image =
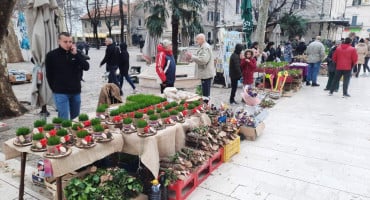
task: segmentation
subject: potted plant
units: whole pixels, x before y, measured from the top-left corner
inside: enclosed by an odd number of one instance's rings
[[[101,137],[102,137],[102,134],[104,130],[104,127],[100,124],[96,124],[98,125],[93,126],[93,136],[94,138]]]
[[[70,120],[63,120],[62,125],[61,123],[61,127],[65,129],[71,134],[72,134],[72,128],[71,130],[72,125],[72,121]]]
[[[110,130],[114,130],[115,128],[122,129],[122,118],[119,114],[114,116],[113,116],[106,122]]]
[[[144,115],[142,114],[144,113],[136,112],[134,114],[134,120],[133,118],[135,124],[138,120],[138,119],[142,119]]]
[[[161,108],[157,108],[156,111],[156,113],[161,114],[159,113],[163,112],[163,109]]]
[[[63,119],[58,117],[54,117],[52,120],[52,122],[54,126],[55,129],[60,129],[61,128],[61,124],[63,121]]]
[[[114,109],[116,110],[111,110],[109,115],[112,117],[114,116],[118,116],[120,113],[119,109]]]
[[[46,148],[46,144],[47,140],[46,141],[45,137],[43,133],[34,133],[32,136],[32,148],[38,149],[42,149]]]
[[[92,137],[90,135],[87,130],[83,129],[81,130],[79,130],[76,135],[77,136],[77,140],[76,145],[81,146],[86,146],[93,143]]]
[[[136,124],[137,130],[138,133],[143,134],[146,132],[144,131],[145,129],[148,125],[147,121],[143,119],[138,119]]]
[[[154,110],[150,109],[147,111],[147,115],[149,116],[154,114],[156,112]]]
[[[54,125],[52,124],[45,124],[43,128],[45,132],[46,131],[47,132],[54,129]]]
[[[76,123],[72,125],[72,135],[75,136],[76,136],[78,130],[79,131],[81,129],[83,129],[83,125],[80,123]]]
[[[106,112],[106,108],[107,110],[108,106],[107,104],[102,104],[98,106],[96,110],[96,117],[99,117],[104,116],[105,118]]]
[[[59,136],[53,135],[55,136],[50,136],[47,141],[47,152],[52,155],[59,155],[60,153],[64,153],[66,152],[65,148],[63,147],[64,149],[62,149],[60,143],[61,143],[60,138]]]
[[[128,117],[124,119],[123,122],[124,126],[123,124],[123,128],[128,130],[132,128],[132,124],[133,122],[132,118]]]
[[[79,115],[78,118],[79,121],[82,122],[89,120],[89,116],[87,114],[83,113]]]
[[[149,122],[150,126],[157,126],[158,124],[158,115],[152,114],[153,115],[149,115]]]
[[[42,127],[47,123],[46,120],[37,120],[35,121],[34,122],[34,126],[35,128]]]
[[[99,118],[95,118],[91,120],[90,121],[92,126],[94,126],[100,124],[101,124],[101,120]]]
[[[69,142],[71,138],[67,130],[65,129],[59,129],[56,133],[56,135],[60,137],[60,140],[62,144],[67,143]]]
[[[18,144],[24,144],[31,143],[31,130],[27,127],[21,127],[16,130],[16,140]]]

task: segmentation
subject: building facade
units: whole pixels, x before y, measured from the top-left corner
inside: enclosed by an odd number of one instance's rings
[[[345,17],[350,19],[350,23],[349,27],[345,28],[343,32],[343,35],[347,36],[351,32],[355,32],[358,37],[363,38],[369,38],[370,36],[370,0],[348,0],[346,6],[346,8]]]

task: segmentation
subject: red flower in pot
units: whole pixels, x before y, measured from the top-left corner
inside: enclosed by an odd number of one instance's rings
[[[55,136],[57,132],[55,129],[53,129],[49,131],[49,135],[51,136]]]
[[[120,116],[114,116],[112,120],[112,122],[117,123],[118,123],[122,121],[122,117]]]
[[[92,126],[91,125],[91,121],[88,120],[83,122],[84,127]]]

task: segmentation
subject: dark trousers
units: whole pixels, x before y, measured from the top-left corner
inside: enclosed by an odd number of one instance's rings
[[[370,72],[370,68],[369,67],[368,62],[370,58],[370,57],[365,57],[365,61],[363,69],[364,73],[366,73],[366,69],[369,73]]]
[[[167,85],[160,84],[160,86],[161,94],[163,94],[165,88],[170,87],[174,87],[174,83],[170,84],[165,84]]]
[[[123,79],[125,78],[126,80],[134,90],[136,88],[129,75],[127,74],[123,74],[121,73],[118,79],[120,85],[119,86],[122,91],[123,83]]]
[[[348,93],[348,88],[351,75],[351,70],[336,70],[333,82],[330,89],[330,94],[331,92],[332,94],[336,87],[339,83],[341,76],[343,76],[343,95],[349,94]]]
[[[201,82],[202,94],[204,98],[205,96],[204,101],[206,103],[208,103],[210,95],[211,82],[212,78],[208,78],[210,79],[201,79]]]
[[[118,77],[116,73],[116,71],[118,67],[119,66],[111,66],[107,67],[108,72],[109,70],[108,83],[113,83],[117,85],[119,88],[120,86],[120,85],[118,81]]]
[[[235,102],[235,92],[236,94],[239,79],[231,79],[231,90],[230,99],[230,103]]]
[[[328,79],[327,84],[325,88],[329,90],[330,90],[332,84],[335,76],[335,71],[333,72],[328,72]],[[335,87],[335,90],[338,90],[339,86],[339,81],[338,83]]]

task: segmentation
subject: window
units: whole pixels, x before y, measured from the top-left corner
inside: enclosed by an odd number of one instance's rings
[[[215,19],[218,23],[220,20],[220,12],[217,12],[215,15]]]
[[[236,0],[236,14],[240,14],[240,0]]]
[[[352,18],[351,25],[354,26],[357,24],[357,16],[352,16]]]
[[[292,7],[293,5],[293,9],[299,9],[299,0],[294,0],[292,4],[293,4]]]
[[[138,21],[138,26],[141,26],[141,18],[139,18]]]
[[[207,17],[207,21],[210,21],[210,16],[211,12],[209,11],[208,10]]]
[[[361,5],[361,0],[353,0],[352,5],[354,6]]]
[[[89,23],[85,22],[84,23],[84,27],[87,28],[87,24]]]
[[[113,26],[119,26],[119,20],[114,20],[113,22]]]
[[[307,4],[306,5],[307,0],[301,0],[301,9],[305,9]]]
[[[210,21],[213,21],[214,19],[214,13],[212,12],[209,13],[211,14]]]

